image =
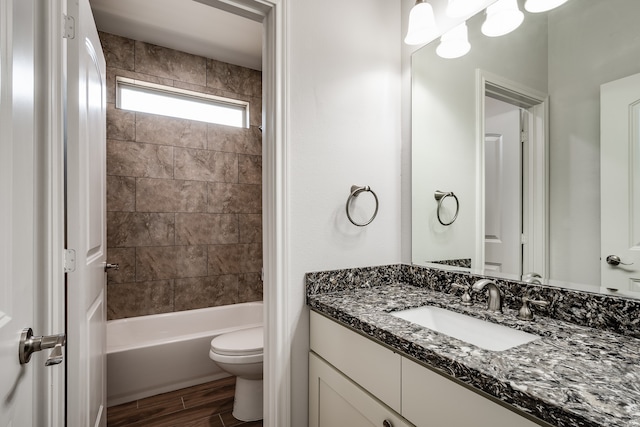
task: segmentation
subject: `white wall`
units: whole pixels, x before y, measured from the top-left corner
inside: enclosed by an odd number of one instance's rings
[[[307,426],[307,407],[308,310],[305,305],[304,272],[374,265],[400,262],[400,3],[387,0],[329,0],[323,1],[295,0],[288,2],[290,108],[288,168],[290,234],[289,239],[290,260],[288,275],[291,288],[289,315],[292,326],[293,344],[291,351],[292,386],[291,390],[292,426]],[[369,226],[360,228],[349,223],[345,214],[345,204],[352,184],[369,185],[377,193],[380,203],[379,215]],[[357,206],[365,207],[367,194],[361,194]],[[364,217],[368,212],[358,212]]]

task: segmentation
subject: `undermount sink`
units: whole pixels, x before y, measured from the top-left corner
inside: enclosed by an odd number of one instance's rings
[[[539,339],[539,336],[448,310],[433,306],[425,306],[389,313],[394,316],[422,326],[432,330],[452,337],[484,349],[494,351],[503,351]]]

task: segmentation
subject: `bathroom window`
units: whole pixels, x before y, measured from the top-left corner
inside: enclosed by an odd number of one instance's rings
[[[116,77],[116,107],[122,109],[212,123],[247,128],[249,123],[249,103],[247,102],[161,85],[136,80],[122,77]]]

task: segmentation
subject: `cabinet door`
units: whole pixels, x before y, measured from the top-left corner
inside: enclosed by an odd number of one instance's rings
[[[412,425],[408,423],[397,414],[369,394],[336,370],[330,365],[313,353],[309,355],[309,387],[309,407],[310,427],[335,427],[339,426],[360,427],[411,427]]]
[[[541,425],[547,426],[543,421],[537,424],[486,398],[418,364],[403,357],[402,362],[402,415],[419,427],[457,427],[480,426],[503,427],[537,427]]]

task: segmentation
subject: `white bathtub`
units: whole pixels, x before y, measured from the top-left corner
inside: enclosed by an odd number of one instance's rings
[[[212,338],[223,333],[263,325],[263,302],[252,302],[232,305],[107,321],[107,407],[158,394],[214,380],[228,376],[209,358],[208,354]]]

